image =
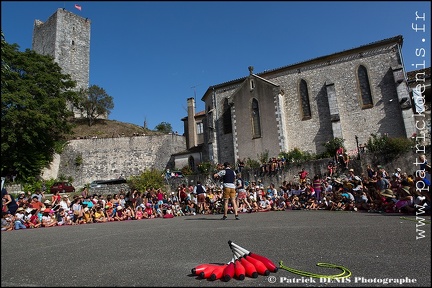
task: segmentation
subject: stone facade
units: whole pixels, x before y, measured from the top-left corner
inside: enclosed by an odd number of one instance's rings
[[[52,56],[62,69],[62,73],[69,74],[77,83],[77,88],[88,88],[89,84],[90,43],[90,30],[91,24],[90,20],[79,16],[60,7],[46,22],[35,20],[34,24],[32,46],[32,50],[40,54]]]
[[[90,60],[90,35],[91,21],[87,18],[83,18],[60,7],[46,22],[35,20],[33,31],[32,50],[43,55],[49,55],[53,57],[55,62],[62,68],[62,73],[71,75],[71,78],[77,82],[77,89],[87,89],[89,86]],[[75,117],[83,117],[77,109],[75,113]],[[74,110],[72,106],[69,109]]]
[[[72,177],[74,187],[81,187],[92,182],[94,180],[119,178],[122,174],[126,179],[131,176],[138,175],[148,169],[153,169],[162,170],[172,165],[171,155],[185,150],[186,144],[186,140],[184,136],[169,134],[171,135],[151,136],[137,136],[131,137],[87,139],[71,140],[59,156],[57,161],[53,161],[50,168],[45,170],[42,175],[43,179],[58,178],[61,176]]]
[[[413,117],[401,54],[402,36],[397,36],[349,50],[257,74],[253,74],[253,67],[249,67],[249,76],[210,87],[202,98],[205,103],[206,111],[205,142],[203,146],[203,156],[204,160],[222,163],[226,161],[233,163],[239,158],[257,159],[258,154],[268,151],[270,157],[276,156],[281,152],[287,152],[295,148],[314,153],[321,153],[326,149],[322,144],[336,137],[343,138],[347,150],[355,151],[357,147],[356,135],[360,144],[367,142],[371,134],[387,134],[391,137],[410,137],[415,131]],[[229,130],[229,121],[233,123]],[[407,99],[407,103],[400,105]]]

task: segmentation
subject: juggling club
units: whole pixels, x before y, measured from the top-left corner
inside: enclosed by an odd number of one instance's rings
[[[211,266],[207,266],[204,270],[200,272],[199,277],[200,275],[200,278],[206,279],[210,279],[211,276],[214,269],[218,268],[218,267],[226,265],[227,264],[223,264],[221,265]]]
[[[247,255],[262,262],[267,268],[270,272],[276,273],[278,270],[278,268],[271,260],[264,256],[251,252],[236,244],[230,240],[228,243],[233,251],[234,250],[235,250],[243,255]]]
[[[250,277],[251,278],[256,278],[258,277],[258,273],[254,265],[248,261],[243,257],[235,251],[234,252],[234,253],[238,258],[241,263],[244,267],[246,272],[246,276]]]
[[[246,254],[243,254],[243,256],[241,256],[254,265],[258,273],[265,276],[268,276],[270,273],[269,269],[264,265],[264,263],[257,259],[253,258],[250,256]],[[233,253],[237,253],[238,256],[242,254],[237,250],[235,248],[231,247],[231,248],[233,251]]]
[[[224,270],[223,273],[222,280],[226,282],[230,280],[232,278],[234,278],[235,274],[235,270],[234,259],[230,261],[227,266]]]
[[[213,281],[218,279],[222,278],[223,274],[223,273],[225,269],[228,265],[229,264],[225,264],[218,267],[214,268],[209,278],[209,280]]]
[[[235,269],[235,277],[239,280],[244,280],[245,278],[245,270],[244,266],[243,266],[238,258],[234,255],[234,259],[235,259],[234,263]]]
[[[204,264],[200,264],[195,267],[191,269],[191,273],[194,275],[199,276],[202,271],[209,266],[211,266],[216,267],[221,265],[215,264],[206,263]]]

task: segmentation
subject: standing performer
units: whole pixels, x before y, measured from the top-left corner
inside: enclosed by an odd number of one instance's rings
[[[239,209],[240,205],[240,200],[243,199],[244,203],[247,204],[249,211],[251,211],[251,206],[248,200],[248,194],[246,190],[245,191],[244,183],[243,179],[241,177],[241,173],[237,173],[236,187],[237,193],[237,206]]]
[[[219,171],[218,173],[214,174],[214,177],[218,177],[222,178],[223,182],[223,189],[224,211],[224,215],[222,219],[220,220],[226,220],[227,218],[228,206],[228,202],[230,198],[234,211],[236,220],[239,220],[236,199],[236,185],[235,187],[236,173],[232,170],[230,168],[230,164],[226,161],[223,166],[224,166],[224,169]]]
[[[204,214],[205,209],[204,204],[205,206],[206,192],[206,188],[203,186],[202,185],[200,181],[197,181],[197,183],[195,187],[194,188],[193,194],[195,194],[197,198],[198,211],[198,214]]]

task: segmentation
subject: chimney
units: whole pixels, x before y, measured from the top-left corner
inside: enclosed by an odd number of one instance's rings
[[[196,124],[195,119],[195,99],[192,97],[187,99],[188,112],[187,127],[188,131],[187,132],[187,149],[189,149],[196,146],[197,144]]]

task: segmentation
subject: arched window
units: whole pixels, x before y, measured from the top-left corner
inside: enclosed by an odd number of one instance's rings
[[[260,115],[259,107],[258,105],[258,101],[255,99],[254,99],[252,101],[252,122],[253,134],[253,138],[257,138],[261,137]]]
[[[300,82],[300,87],[299,87],[302,113],[302,120],[306,120],[311,118],[311,111],[309,99],[308,89],[306,81],[302,79]]]
[[[362,106],[363,110],[365,108],[369,108],[373,107],[373,103],[372,98],[370,86],[367,70],[363,65],[360,65],[357,72],[358,81],[361,95]]]
[[[232,127],[231,112],[231,108],[228,102],[228,100],[229,99],[225,98],[223,106],[223,130],[225,134],[232,133]]]

